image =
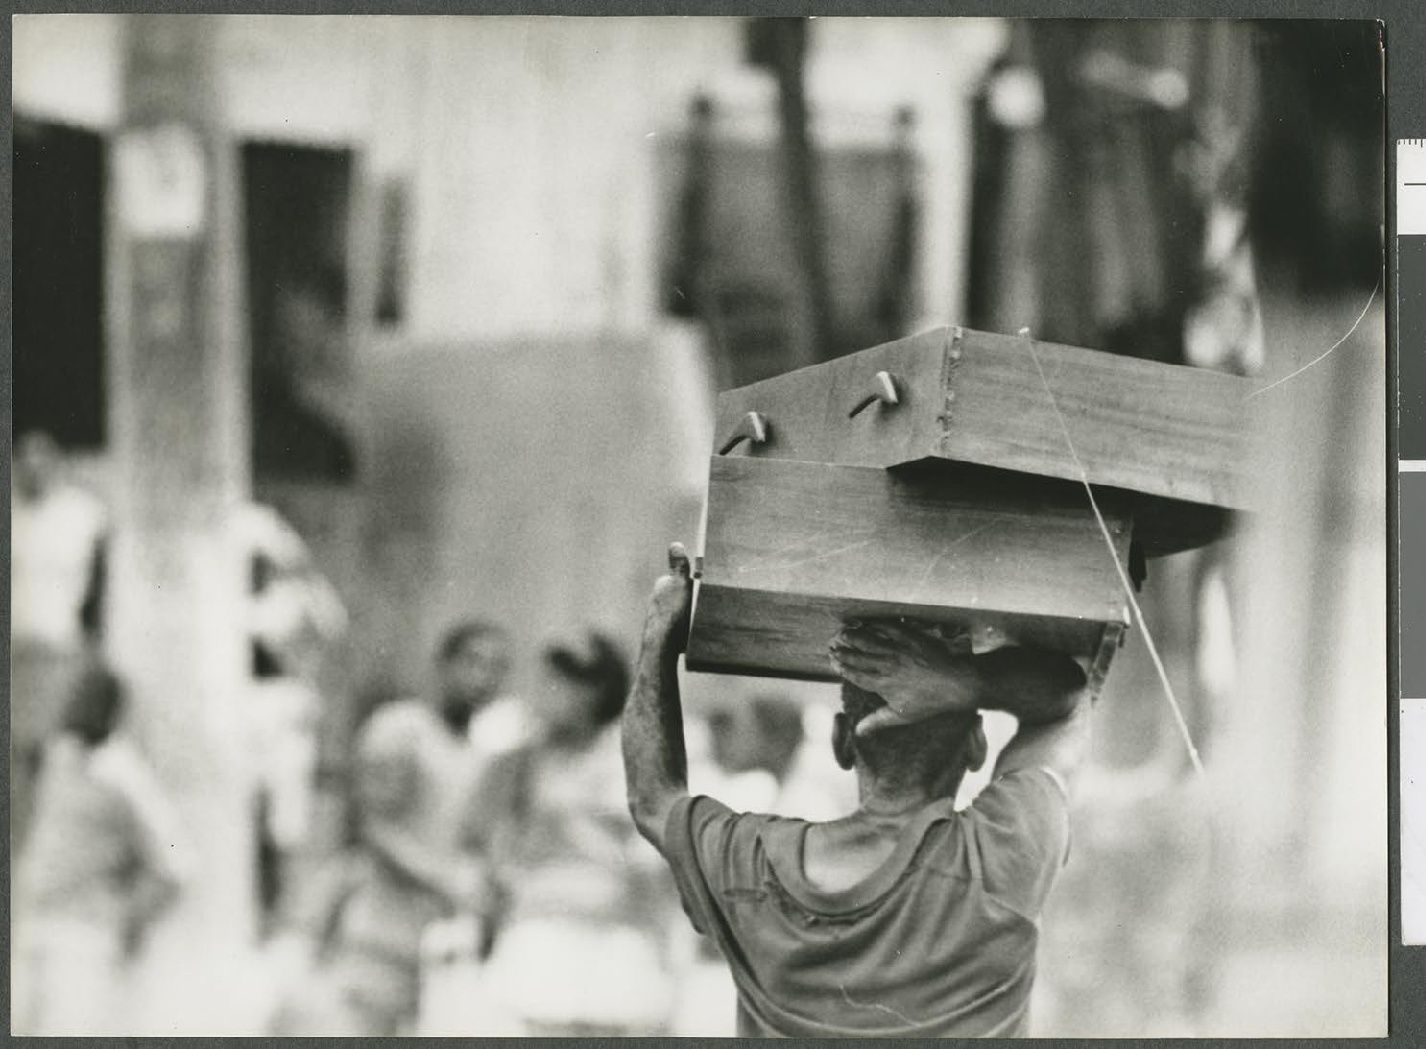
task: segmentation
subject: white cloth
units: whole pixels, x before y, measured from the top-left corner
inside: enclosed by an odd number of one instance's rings
[[[656,943],[644,932],[620,925],[572,918],[551,917],[519,921],[503,933],[486,973],[486,990],[495,1008],[493,1014],[539,1028],[602,1027],[639,1035],[658,1033],[672,1013],[674,984],[662,961]]]
[[[499,1013],[516,1017],[538,1034],[589,1027],[647,1034],[659,1033],[672,1011],[673,983],[664,951],[665,920],[673,917],[673,895],[659,855],[639,837],[629,816],[617,727],[613,725],[588,746],[577,750],[548,748],[518,756],[528,761],[527,800],[508,816],[495,844],[513,895],[510,913],[486,969],[487,989]]]
[[[41,643],[59,649],[77,648],[82,640],[80,614],[89,586],[98,546],[106,528],[106,513],[100,500],[82,489],[68,485],[55,487],[35,501],[12,496],[11,580],[12,584],[11,634],[14,641]]]

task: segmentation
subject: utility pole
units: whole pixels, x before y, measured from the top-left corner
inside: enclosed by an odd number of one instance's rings
[[[240,993],[251,981],[236,970],[251,944],[250,841],[240,729],[247,654],[245,632],[246,562],[231,536],[232,511],[248,496],[249,469],[247,356],[242,334],[234,150],[224,132],[213,85],[217,19],[188,15],[144,15],[124,19],[121,125],[110,154],[106,228],[108,386],[114,471],[114,541],[106,621],[109,655],[130,690],[130,725],[177,809],[193,858],[192,877],[174,914],[157,931],[140,971],[129,1034],[223,1034],[241,1031]]]

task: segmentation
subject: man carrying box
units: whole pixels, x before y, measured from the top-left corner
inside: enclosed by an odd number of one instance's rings
[[[960,656],[941,637],[901,624],[850,625],[831,642],[831,664],[843,681],[843,709],[836,719],[833,746],[838,764],[857,775],[861,803],[844,819],[818,823],[731,811],[714,800],[688,795],[677,662],[687,637],[692,591],[689,561],[681,545],[670,547],[670,572],[657,582],[649,605],[634,686],[623,718],[623,745],[631,812],[640,830],[670,863],[694,927],[712,938],[730,966],[739,994],[738,1033],[743,1036],[834,1037],[1016,1036],[1026,1033],[1040,910],[1068,850],[1068,796],[1088,747],[1088,704],[1080,701],[1086,677],[1070,657],[1020,648]],[[953,801],[963,775],[984,763],[987,747],[977,711],[997,708],[1018,717],[1020,729],[998,758],[994,778],[968,809],[957,813]]]

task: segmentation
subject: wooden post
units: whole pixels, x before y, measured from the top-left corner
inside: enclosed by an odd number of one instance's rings
[[[807,18],[766,18],[755,23],[756,57],[770,67],[778,83],[778,105],[786,219],[799,265],[800,311],[798,359],[801,366],[836,356],[834,307],[830,292],[819,167],[810,132],[810,117],[804,80],[809,30]]]
[[[125,20],[122,123],[111,154],[107,236],[110,435],[116,472],[109,642],[111,658],[131,690],[131,725],[180,815],[193,856],[193,877],[173,917],[158,930],[142,971],[126,1033],[218,1034],[241,1031],[240,994],[252,981],[233,972],[250,939],[250,839],[239,733],[245,665],[245,562],[228,534],[231,512],[247,493],[249,472],[246,356],[240,326],[233,154],[220,128],[211,86],[216,19],[164,15]]]

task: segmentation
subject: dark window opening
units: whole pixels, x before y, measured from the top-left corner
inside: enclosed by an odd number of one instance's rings
[[[16,115],[13,128],[13,433],[44,430],[64,447],[96,451],[106,444],[103,216],[105,178],[104,141],[99,134],[79,128],[27,119]]]
[[[352,481],[356,467],[353,446],[340,406],[350,381],[351,349],[348,339],[347,225],[352,163],[350,151],[250,142],[242,149],[251,355],[253,461],[254,481],[287,480],[342,484]]]

